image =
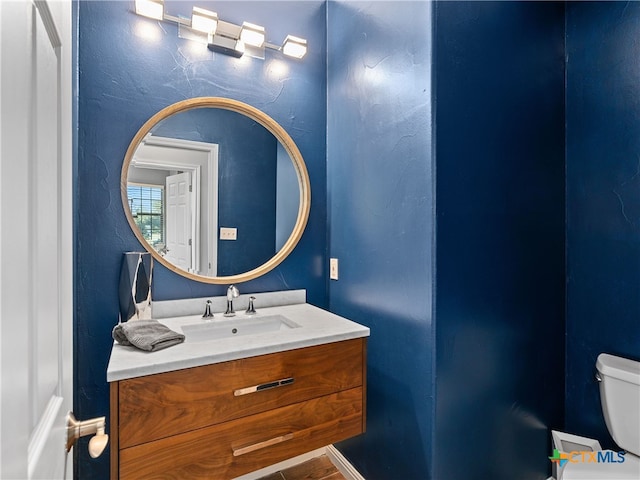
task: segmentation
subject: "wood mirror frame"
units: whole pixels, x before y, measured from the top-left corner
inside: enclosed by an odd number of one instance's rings
[[[131,141],[126,153],[121,173],[121,196],[126,218],[134,234],[145,249],[152,254],[155,260],[170,270],[188,279],[211,284],[225,284],[245,282],[264,275],[280,264],[293,250],[302,236],[308,220],[311,201],[310,182],[307,169],[302,156],[296,144],[284,129],[268,115],[256,108],[242,102],[220,97],[197,97],[175,103],[161,110],[146,121]],[[158,123],[174,114],[199,108],[217,108],[233,111],[244,115],[265,127],[280,142],[292,161],[297,176],[299,188],[299,205],[297,219],[292,232],[282,248],[271,258],[260,266],[242,273],[226,276],[205,276],[189,272],[170,263],[149,244],[136,224],[129,206],[127,190],[129,168],[138,146]]]

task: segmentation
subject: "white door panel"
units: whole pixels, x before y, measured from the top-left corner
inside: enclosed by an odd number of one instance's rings
[[[189,171],[179,174],[166,177],[166,244],[168,252],[166,258],[172,262],[177,266],[187,271],[192,271],[193,264],[192,259],[191,237],[192,229],[191,215],[190,176]]]
[[[65,418],[72,405],[72,320],[73,316],[72,261],[71,40],[71,2],[58,0],[54,2],[0,1],[0,273],[0,478],[63,478],[64,472],[66,431]],[[71,479],[71,460],[65,476]]]

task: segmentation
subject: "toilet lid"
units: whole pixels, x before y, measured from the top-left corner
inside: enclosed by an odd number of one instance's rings
[[[576,463],[566,463],[563,468],[558,480],[636,480],[640,479],[640,458],[628,453],[624,454],[624,462],[620,463],[609,463],[605,461],[596,463],[592,461],[580,461]],[[619,461],[618,452],[614,452],[609,450],[598,452],[602,458]]]

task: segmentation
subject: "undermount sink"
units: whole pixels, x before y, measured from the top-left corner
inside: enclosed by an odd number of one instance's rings
[[[235,318],[220,320],[215,320],[208,322],[203,321],[198,323],[186,325],[182,326],[182,330],[188,342],[197,342],[228,338],[236,336],[244,336],[293,329],[301,326],[281,315],[268,315],[270,316],[246,317]]]

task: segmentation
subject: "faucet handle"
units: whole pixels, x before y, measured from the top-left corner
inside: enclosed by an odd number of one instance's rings
[[[211,300],[207,300],[204,315],[203,313],[202,318],[210,318],[214,317],[213,313],[211,311],[211,306],[212,302]]]
[[[245,312],[245,314],[250,315],[256,314],[256,311],[254,307],[254,302],[255,298],[254,296],[250,296],[248,306]]]
[[[233,300],[233,298],[235,298],[239,297],[239,292],[238,288],[234,285],[230,285],[227,290],[227,300]]]

